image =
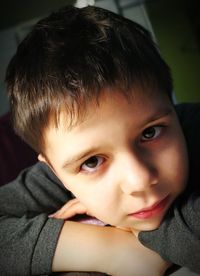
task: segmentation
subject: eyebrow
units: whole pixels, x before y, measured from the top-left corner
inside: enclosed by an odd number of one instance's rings
[[[83,159],[84,159],[89,156],[90,156],[96,152],[100,150],[100,147],[94,147],[87,150],[82,151],[84,152],[79,152],[78,154],[73,156],[74,157],[69,158],[63,162],[62,168],[65,168],[73,164],[78,162]]]
[[[147,119],[144,125],[151,123],[153,123],[153,122],[158,120],[164,117],[168,116],[173,113],[173,109],[170,107],[166,107],[168,108],[162,108],[161,110],[157,110],[152,116]]]
[[[68,159],[63,162],[62,168],[65,168],[70,166],[89,156],[90,156],[95,153],[95,152],[100,151],[100,147],[92,147],[94,148],[89,148],[87,151],[87,149],[81,152],[80,152],[73,156],[68,158]],[[171,114],[172,112],[173,114],[173,109],[171,108],[162,109],[164,108],[160,109],[162,110],[157,110],[155,115],[154,113],[149,119],[148,117],[147,121],[143,124],[145,125],[153,122]]]

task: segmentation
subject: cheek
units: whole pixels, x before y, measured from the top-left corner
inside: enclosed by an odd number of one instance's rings
[[[182,182],[183,189],[185,187],[188,179],[188,173],[189,168],[188,159],[188,154],[186,144],[184,139],[182,135],[180,139],[180,140],[177,146],[178,157],[177,158],[177,163],[180,165],[177,165],[178,169],[178,174],[177,176],[180,182]]]
[[[165,170],[166,176],[166,178],[169,178],[169,183],[171,183],[171,188],[172,188],[174,192],[180,193],[185,188],[188,176],[188,157],[186,148],[185,143],[183,139],[179,139],[176,144],[171,145],[171,146],[167,152],[166,151],[165,157],[161,164],[163,164],[163,170]]]
[[[113,193],[111,193],[106,189],[102,189],[102,192],[98,191],[98,192],[93,190],[91,191],[88,190],[85,194],[84,196],[81,192],[81,194],[76,194],[79,199],[86,207],[92,214],[94,216],[105,223],[114,225],[116,220],[118,216],[117,214],[118,212],[118,205],[119,207],[118,201],[114,198]]]
[[[106,184],[106,180],[103,185],[103,183],[99,183],[96,180],[94,184],[84,178],[80,177],[76,177],[64,176],[66,175],[60,173],[60,179],[66,188],[67,189],[89,210],[93,215],[100,219],[100,216],[104,217],[111,212],[115,203],[112,189],[110,192]]]
[[[111,205],[111,198],[105,193],[98,194],[98,193],[93,191],[91,192],[88,191],[88,193],[86,193],[86,196],[83,196],[83,194],[78,195],[80,199],[81,202],[90,210],[91,210],[94,215],[99,216],[104,216],[104,218],[107,214],[112,213],[113,205],[112,203]]]

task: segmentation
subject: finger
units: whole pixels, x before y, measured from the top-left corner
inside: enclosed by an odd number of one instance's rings
[[[48,216],[51,217],[55,216],[55,215],[60,213],[60,214],[64,212],[69,208],[72,208],[70,207],[77,203],[78,200],[77,199],[73,199],[71,200],[70,200],[65,204],[58,210],[54,213],[53,213]]]
[[[87,209],[78,201],[76,200],[72,200],[74,201],[69,202],[69,204],[65,204],[62,208],[55,213],[49,216],[50,217],[56,218],[59,219],[68,219],[78,214],[85,214],[87,213]]]

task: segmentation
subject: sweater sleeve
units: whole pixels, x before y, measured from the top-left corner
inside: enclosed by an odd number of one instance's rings
[[[63,220],[48,218],[48,214],[54,212],[64,204],[71,197],[70,193],[66,190],[44,163],[39,163],[32,167],[23,171],[16,180],[0,188],[0,275],[38,275],[51,273],[52,262],[58,238],[63,225]]]
[[[159,228],[153,231],[145,232],[141,232],[139,235],[139,240],[146,246],[159,253],[163,258],[181,266],[187,267],[196,272],[200,273],[200,186],[198,178],[199,178],[199,164],[200,148],[199,144],[200,138],[200,104],[183,104],[176,107],[185,136],[188,148],[190,168],[189,181],[186,189],[183,194],[174,202]]]
[[[165,219],[161,225],[157,230],[146,232],[141,232],[139,235],[139,240],[146,246],[159,253],[164,259],[176,264],[182,266],[186,267],[196,272],[200,273],[200,194],[196,194],[191,195],[188,199],[184,199],[184,204],[180,204],[176,202],[169,212]]]

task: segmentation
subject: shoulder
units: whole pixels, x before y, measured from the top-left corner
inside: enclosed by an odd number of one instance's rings
[[[179,104],[175,105],[175,109],[182,125],[187,127],[187,124],[192,123],[192,124],[199,123],[200,123],[200,103],[181,103],[183,104]]]
[[[39,162],[34,165],[22,171],[16,179],[0,188],[0,214],[13,214],[19,216],[29,213],[42,213],[47,212],[51,213],[59,208],[67,201],[72,197],[71,193],[65,188],[59,180],[45,163]]]
[[[189,181],[189,185],[187,186],[198,188],[199,190],[199,180],[198,182],[199,174],[199,166],[200,146],[200,142],[199,144],[200,138],[200,103],[191,103],[187,104],[183,103],[185,104],[180,104],[175,107],[184,133],[187,145],[189,160],[190,170]]]
[[[189,145],[192,142],[199,142],[200,134],[200,103],[187,103],[189,104],[184,103],[183,104],[179,104],[175,106],[176,111],[178,116],[184,133],[187,141],[188,141]]]
[[[60,181],[50,168],[50,167],[43,162],[37,162],[36,164],[31,167],[28,168],[22,171],[22,173],[24,173],[28,175],[30,177],[38,178],[42,180],[54,182],[62,186],[62,183]]]
[[[17,178],[9,183],[5,185],[0,188],[1,193],[5,193],[4,192],[8,195],[11,193],[15,193],[16,195],[23,194],[23,195],[28,193],[33,195],[33,194],[44,191],[48,192],[51,190],[63,190],[66,194],[66,190],[63,185],[60,181],[52,171],[45,163],[41,162],[37,162],[36,164],[21,171]]]

